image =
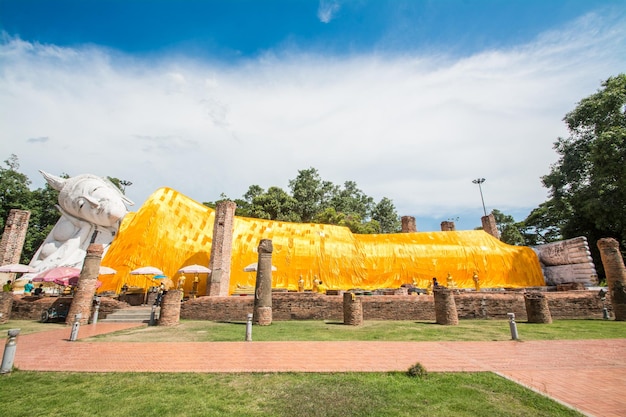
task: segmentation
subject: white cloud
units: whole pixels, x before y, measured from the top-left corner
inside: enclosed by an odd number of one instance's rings
[[[584,19],[573,23],[568,32],[544,34],[534,43],[507,50],[487,51],[470,57],[366,55],[343,57],[292,55],[282,59],[270,55],[233,67],[163,58],[160,62],[133,60],[96,49],[73,49],[28,43],[15,38],[7,41],[0,47],[1,160],[17,153],[22,169],[38,187],[44,185],[37,172],[38,168],[53,173],[109,175],[134,182],[126,193],[139,205],[160,186],[170,186],[198,201],[217,200],[222,192],[237,199],[254,183],[266,188],[276,185],[285,189],[300,169],[317,168],[324,179],[339,184],[351,179],[377,200],[385,196],[393,200],[400,214],[431,217],[437,222],[458,217],[477,227],[483,209],[473,178],[486,177],[483,189],[487,211],[494,207],[506,213],[526,211],[547,199],[539,180],[557,158],[551,143],[567,133],[561,118],[582,98],[596,91],[603,80],[624,70],[626,24],[607,27]]]
[[[329,23],[333,19],[340,8],[339,2],[335,0],[320,0],[317,15],[319,19],[322,23]]]

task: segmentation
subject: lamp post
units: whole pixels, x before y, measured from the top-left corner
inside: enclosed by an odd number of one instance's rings
[[[482,205],[483,205],[484,215],[487,216],[484,200],[482,191],[481,184],[485,182],[485,178],[479,178],[472,181],[474,184],[478,184],[481,197]]]

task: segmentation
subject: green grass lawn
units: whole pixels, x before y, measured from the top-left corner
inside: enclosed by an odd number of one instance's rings
[[[579,416],[581,415],[551,400],[491,373],[444,373],[430,374],[423,378],[410,377],[403,373],[289,373],[213,374],[105,373],[101,374],[24,372],[19,370],[0,377],[0,397],[2,416],[54,416],[236,416],[308,417],[315,416],[536,416]]]
[[[253,326],[252,337],[254,341],[348,341],[352,340],[369,341],[502,341],[511,339],[509,320],[461,320],[457,326],[442,326],[432,322],[414,321],[367,321],[361,326],[348,326],[336,321],[320,321],[275,321],[269,326]],[[138,328],[95,337],[89,340],[110,341],[156,342],[161,341],[243,341],[245,337],[245,322],[219,322],[182,320],[179,325],[171,327],[154,326]],[[557,320],[550,324],[532,324],[518,321],[517,327],[520,340],[596,339],[603,338],[622,338],[626,336],[626,323],[606,320]]]
[[[411,377],[403,372],[379,373],[248,373],[244,374],[132,373],[47,373],[16,370],[10,374],[0,376],[0,414],[11,416],[344,416],[580,416],[580,414],[534,392],[491,373],[432,373],[423,378]],[[409,321],[367,321],[361,326],[346,326],[339,321],[275,321],[271,326],[253,326],[253,341],[290,340],[309,341],[359,340],[420,341],[468,341],[511,340],[509,322],[505,320],[461,320],[458,326],[441,326],[431,322]],[[143,327],[88,339],[101,342],[114,341],[152,342],[163,341],[244,341],[245,322],[218,322],[182,320],[179,325],[171,327]],[[623,338],[626,334],[626,323],[607,320],[558,320],[548,325],[517,322],[520,340]],[[60,328],[64,324],[44,324],[31,321],[11,321],[0,326],[0,333],[12,328],[21,328],[21,334]]]

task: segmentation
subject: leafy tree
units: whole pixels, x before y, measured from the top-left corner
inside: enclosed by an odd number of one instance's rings
[[[626,244],[626,74],[620,74],[605,81],[596,93],[580,101],[575,109],[566,115],[564,119],[569,131],[568,138],[559,138],[553,147],[560,156],[558,162],[551,167],[550,173],[542,177],[543,185],[549,189],[550,199],[543,208],[547,211],[542,213],[556,222],[564,239],[582,235],[587,236],[597,266],[601,264],[597,251],[596,240],[602,237],[612,237],[617,239],[624,248]]]
[[[306,170],[299,170],[296,178],[289,181],[289,187],[296,202],[296,212],[303,222],[311,222],[315,215],[329,206],[329,201],[336,192],[336,187],[331,183],[322,180],[317,170],[312,167]]]
[[[358,214],[346,214],[341,212],[337,212],[333,207],[327,207],[324,211],[317,213],[312,222],[323,224],[330,224],[348,227],[353,233],[364,234],[380,233],[380,224],[375,220],[371,220],[368,222],[363,222]]]
[[[11,209],[29,210],[31,215],[20,262],[28,263],[58,219],[60,215],[55,206],[58,200],[58,192],[47,185],[42,189],[31,191],[29,187],[31,182],[25,174],[18,172],[19,166],[18,156],[12,154],[8,160],[4,161],[7,168],[0,167],[0,227],[4,232],[5,223]]]
[[[516,223],[513,217],[505,214],[494,208],[492,211],[500,237],[500,240],[508,244],[515,245],[523,245],[526,243],[524,237],[520,231],[522,223]]]
[[[279,187],[270,187],[267,192],[256,196],[252,200],[252,204],[249,210],[251,216],[257,218],[293,222],[299,222],[300,218],[296,210],[298,202],[286,192]]]
[[[388,233],[400,231],[400,220],[390,199],[384,198],[377,204],[359,188],[354,181],[346,181],[342,187],[335,185],[331,182],[323,180],[316,169],[312,167],[304,170],[299,170],[296,178],[289,181],[290,195],[279,187],[272,187],[266,191],[258,185],[252,185],[244,195],[242,199],[236,199],[237,208],[236,215],[258,218],[296,222],[312,222],[341,225],[349,227],[354,233]],[[214,208],[216,203],[204,202],[208,206]],[[227,197],[222,193],[222,200]]]
[[[343,187],[336,190],[330,201],[331,206],[338,212],[354,215],[358,215],[361,219],[368,219],[371,215],[372,210],[374,206],[374,202],[373,198],[366,195],[360,190],[354,181],[346,181]]]
[[[533,209],[527,218],[521,224],[521,230],[526,245],[533,246],[544,244],[555,241],[562,240],[561,230],[564,224],[564,216],[561,210],[555,206],[555,201],[552,199],[540,204],[537,208]]]
[[[0,225],[3,231],[6,219],[11,209],[29,210],[32,203],[31,193],[29,186],[31,183],[27,176],[19,172],[19,162],[17,156],[13,154],[4,162],[8,168],[0,167]]]
[[[391,200],[384,196],[379,203],[377,203],[372,212],[372,219],[377,221],[380,225],[380,232],[385,233],[395,233],[401,231],[401,221]]]

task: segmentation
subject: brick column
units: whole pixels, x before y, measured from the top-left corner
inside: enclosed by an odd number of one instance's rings
[[[436,321],[437,324],[446,325],[458,325],[458,316],[453,291],[443,288],[434,289],[434,298]]]
[[[93,301],[96,290],[100,264],[104,249],[102,244],[90,244],[87,249],[85,258],[79,279],[76,291],[66,319],[66,324],[72,324],[76,314],[81,314],[80,324],[85,324],[89,323]]]
[[[623,258],[619,249],[619,243],[614,238],[604,238],[598,240],[597,244],[600,251],[603,266],[604,266],[606,278],[609,289],[609,293],[612,306],[616,321],[626,321],[626,269]]]
[[[15,264],[19,263],[21,256],[31,214],[28,210],[11,209],[6,220],[4,231],[0,243],[0,265]]]
[[[498,239],[500,239],[499,233],[496,224],[495,218],[493,214],[489,214],[489,215],[481,217],[482,226],[484,231],[488,233]]]
[[[160,326],[173,326],[179,324],[180,316],[182,291],[178,290],[168,290],[163,296],[161,303],[161,307],[158,324]]]
[[[356,297],[354,293],[347,292],[343,294],[343,316],[344,324],[349,325],[358,326],[363,324],[363,316],[362,303],[360,298]]]
[[[454,231],[456,230],[455,225],[456,224],[452,221],[445,221],[441,222],[441,231]]]
[[[258,258],[254,300],[253,321],[260,325],[270,325],[272,322],[272,295],[271,291],[272,279],[271,271],[272,265],[272,257],[273,247],[272,240],[268,239],[262,239],[258,247]]]
[[[416,223],[415,218],[411,216],[402,216],[401,219],[401,231],[402,233],[406,233],[417,232]]]
[[[552,323],[552,318],[547,299],[544,294],[536,292],[532,293],[526,293],[524,296],[528,323],[539,323],[548,324]]]
[[[236,203],[229,201],[220,201],[216,206],[212,243],[209,267],[212,271],[209,275],[208,280],[206,294],[210,296],[226,296],[229,294],[230,274],[230,268],[232,251],[233,226]]]
[[[20,260],[31,214],[30,211],[15,209],[11,209],[7,217],[5,226],[0,243],[0,265],[17,264]],[[14,289],[18,289],[15,283],[16,273],[0,273],[0,276],[5,279],[0,280],[0,284],[3,284],[10,280],[14,283]]]
[[[14,299],[13,298],[13,294],[5,292],[0,292],[0,324],[4,324],[8,322],[10,318]]]

